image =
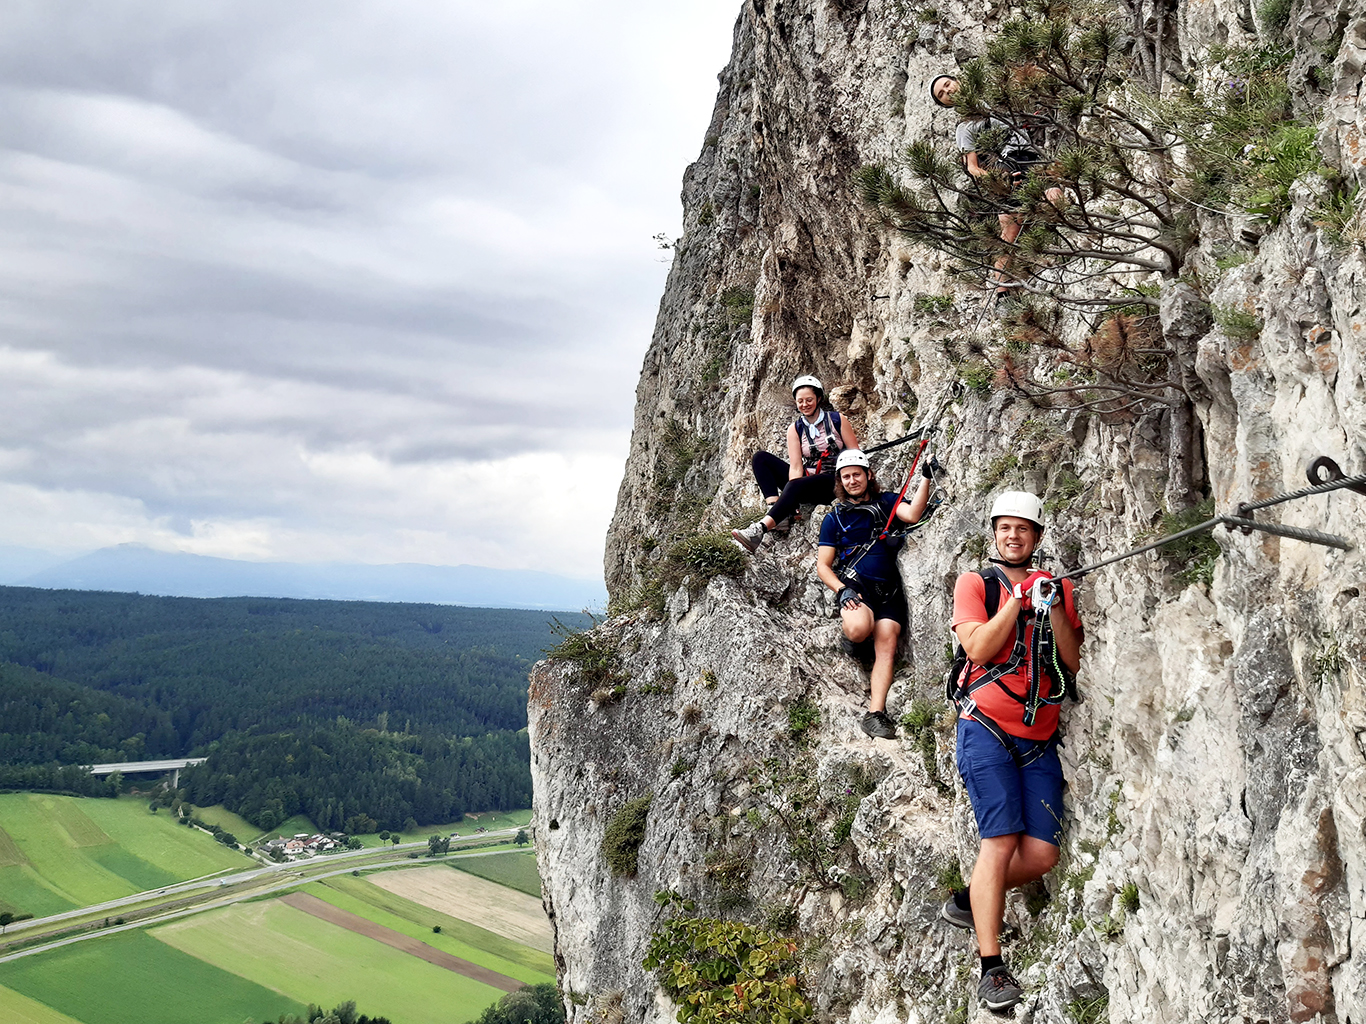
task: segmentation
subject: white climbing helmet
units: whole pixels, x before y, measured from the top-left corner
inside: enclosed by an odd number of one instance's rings
[[[1012,516],[1025,519],[1036,524],[1042,531],[1044,527],[1043,516],[1043,504],[1040,498],[1032,493],[1021,491],[1008,491],[1001,494],[996,498],[991,509],[990,518],[993,528],[997,519],[1002,516]]]
[[[803,375],[795,379],[792,385],[792,392],[795,397],[797,391],[804,387],[810,387],[815,389],[819,396],[824,396],[824,389],[820,380],[816,377],[812,375]]]
[[[861,450],[850,448],[840,453],[836,462],[836,473],[848,466],[858,466],[867,470],[871,466],[867,457]]]

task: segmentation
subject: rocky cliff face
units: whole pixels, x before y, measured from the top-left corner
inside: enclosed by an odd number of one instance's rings
[[[1053,518],[1046,544],[1056,567],[1086,564],[1141,543],[1171,506],[1173,473],[1225,510],[1299,485],[1312,458],[1330,454],[1350,473],[1366,469],[1366,251],[1314,222],[1315,176],[1295,184],[1295,207],[1273,227],[1208,213],[1181,280],[1162,286],[1162,326],[1189,354],[1195,443],[1175,447],[1170,409],[1109,416],[1041,408],[962,376],[980,336],[997,328],[932,251],[911,248],[875,223],[856,201],[849,177],[863,163],[894,161],[909,140],[953,125],[924,98],[929,79],[980,51],[1005,8],[988,2],[917,7],[897,0],[746,0],[702,155],[684,177],[685,227],[638,389],[636,428],[606,558],[614,615],[533,674],[530,702],[537,842],[571,1021],[673,1021],[677,1008],[641,961],[667,912],[653,898],[662,889],[694,900],[696,917],[746,920],[802,943],[801,983],[822,1018],[857,1021],[962,1021],[973,1015],[974,940],[936,919],[946,880],[971,868],[976,830],[952,761],[952,719],[938,712],[952,580],[985,556],[984,514],[993,491],[1019,484],[1046,495]],[[1361,554],[1218,529],[1218,552],[1141,556],[1089,575],[1079,598],[1086,629],[1080,703],[1065,707],[1066,836],[1062,862],[1039,890],[1011,897],[1006,953],[1030,992],[1017,1021],[1366,1021],[1366,619]],[[858,729],[867,677],[836,649],[838,626],[813,570],[817,513],[729,577],[722,552],[695,540],[757,502],[747,458],[759,446],[777,452],[791,414],[787,382],[803,371],[822,376],[864,440],[880,441],[934,416],[948,500],[899,557],[913,618],[888,708],[908,716],[901,740],[869,741]],[[1284,31],[1297,50],[1289,76],[1327,162],[1366,184],[1360,92],[1366,49],[1366,12],[1349,1],[1295,0]],[[1180,1],[1171,59],[1196,76],[1211,45],[1256,45],[1269,30],[1245,3]],[[1366,541],[1366,496],[1345,490],[1281,506],[1267,517]],[[613,873],[603,840],[622,808],[649,795],[634,875]],[[912,445],[877,464],[885,481],[903,474]]]

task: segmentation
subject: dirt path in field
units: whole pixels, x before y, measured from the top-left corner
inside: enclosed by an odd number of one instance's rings
[[[507,992],[512,992],[524,987],[525,983],[441,951],[421,941],[337,907],[309,894],[295,892],[280,897],[280,901],[325,921],[357,933],[461,975]]]
[[[553,953],[553,936],[550,924],[540,900],[515,890],[450,867],[435,865],[431,867],[373,873],[366,876],[367,881],[403,897],[546,953]]]

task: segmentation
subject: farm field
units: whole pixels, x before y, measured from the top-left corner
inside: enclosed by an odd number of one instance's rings
[[[193,816],[208,824],[216,825],[232,834],[242,843],[250,843],[262,835],[263,831],[243,818],[220,805],[194,809]],[[288,834],[306,830],[304,828],[291,828]],[[306,825],[307,830],[312,831],[311,825]],[[291,819],[292,823],[303,819]]]
[[[246,858],[223,847],[206,834],[175,824],[168,814],[150,815],[143,801],[129,797],[114,800],[31,793],[0,794],[0,902],[7,909],[43,916],[97,903],[199,876],[249,866]]]
[[[511,852],[489,856],[479,856],[449,861],[450,866],[484,879],[492,881],[527,894],[539,900],[541,896],[541,883],[535,854],[531,852]]]
[[[239,1024],[246,1019],[274,1019],[283,1013],[303,1013],[306,1007],[300,1002],[203,961],[156,940],[143,931],[129,931],[63,947],[52,952],[0,964],[0,984],[85,1024]],[[36,1024],[62,1024],[60,1017],[48,1020],[39,1017]]]
[[[503,995],[501,991],[319,919],[276,900],[240,904],[149,929],[154,939],[213,966],[254,981],[301,1001],[332,1005],[345,999],[355,999],[361,1012],[387,1016],[396,1024],[428,1024],[437,1020],[454,1024],[474,1018]]]
[[[425,841],[430,835],[438,834],[446,837],[457,832],[462,840],[479,837],[474,830],[479,827],[490,829],[522,828],[529,824],[532,814],[530,809],[502,812],[483,812],[467,815],[463,821],[440,824],[420,825],[415,829],[400,833],[403,842]],[[386,841],[380,840],[377,833],[358,837],[367,848],[385,845]]]
[[[69,1017],[12,989],[0,986],[0,1020],[4,1020],[7,1024],[81,1024]]]
[[[529,984],[555,981],[554,960],[547,954],[390,893],[362,879],[339,876],[305,886],[302,890],[337,907],[427,943],[436,948]],[[441,927],[441,933],[433,933],[433,927]]]
[[[430,867],[372,873],[367,880],[390,892],[462,920],[471,922],[514,941],[548,953],[553,952],[553,938],[550,925],[539,898],[516,892],[501,885],[445,865],[434,865]]]

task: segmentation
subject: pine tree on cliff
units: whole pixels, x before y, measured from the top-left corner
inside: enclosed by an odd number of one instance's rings
[[[915,141],[907,150],[901,175],[884,166],[864,166],[855,177],[860,196],[886,225],[950,256],[957,272],[985,280],[1003,271],[1025,299],[1005,315],[1009,348],[996,356],[996,383],[1031,395],[1111,413],[1156,406],[1176,407],[1189,401],[1190,372],[1164,337],[1156,317],[1163,282],[1175,282],[1200,234],[1200,213],[1250,209],[1273,223],[1288,205],[1289,184],[1304,166],[1257,153],[1308,127],[1294,119],[1284,72],[1292,53],[1272,47],[1218,54],[1227,76],[1218,88],[1204,93],[1190,87],[1172,52],[1162,4],[1134,2],[1107,16],[1088,11],[1083,21],[1048,3],[1039,16],[1005,23],[984,54],[961,69],[954,105],[963,121],[992,120],[977,142],[988,153],[1003,133],[1025,131],[1039,155],[1025,168],[1000,159],[980,178],[965,174],[959,154],[934,137]],[[1035,346],[1056,349],[1068,364],[1045,381],[1019,365],[1018,354]],[[1090,317],[1084,345],[1062,340],[1062,317],[1067,310]],[[1024,221],[1017,238],[1005,242],[998,222],[1003,213]]]

